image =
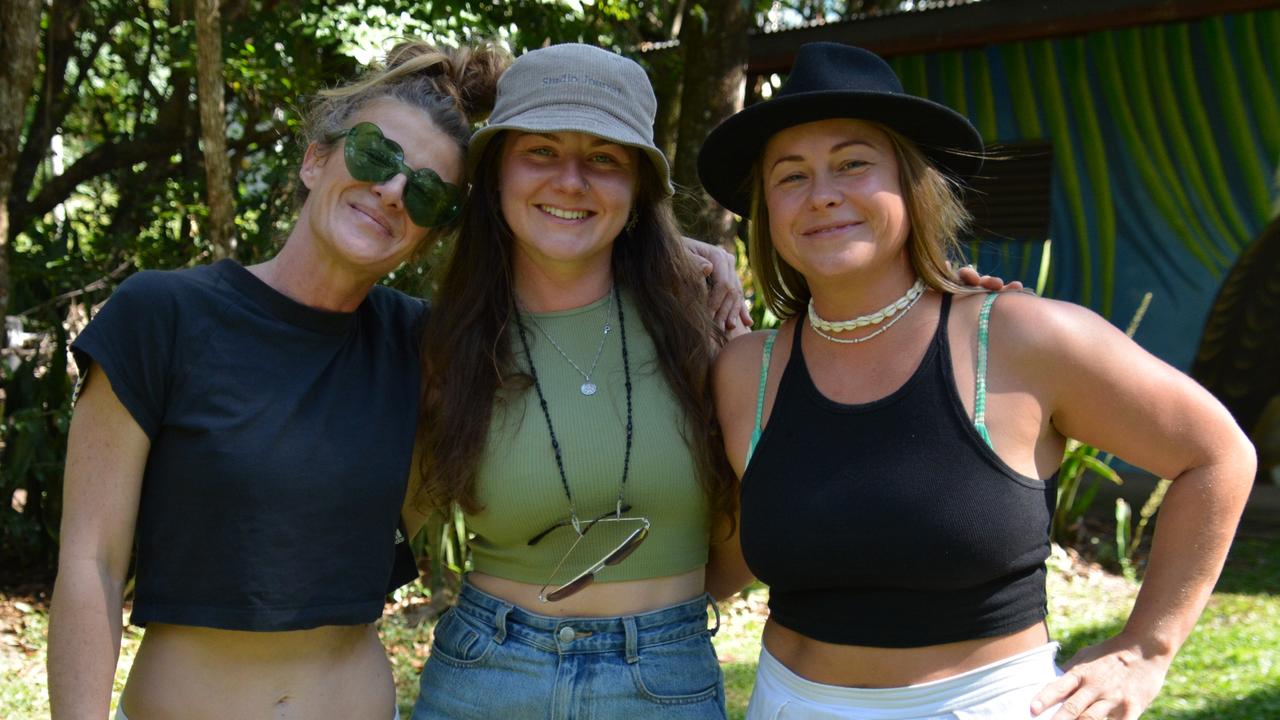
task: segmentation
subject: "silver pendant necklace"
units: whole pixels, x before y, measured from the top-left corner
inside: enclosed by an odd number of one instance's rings
[[[611,324],[614,294],[611,287],[601,338],[596,350],[595,355],[589,370],[585,371],[568,355],[552,336],[538,321],[536,317],[530,313],[529,318],[542,334],[565,360],[583,377],[583,382],[580,386],[580,393],[585,396],[592,396],[596,394],[599,388],[591,379],[598,365],[605,342],[612,329]]]

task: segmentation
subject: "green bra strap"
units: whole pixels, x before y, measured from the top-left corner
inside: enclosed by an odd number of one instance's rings
[[[766,390],[767,379],[772,351],[777,332],[773,331],[769,335],[764,344],[758,391],[757,403],[754,424],[744,467],[749,463],[762,433],[761,423]]]
[[[977,367],[975,381],[975,406],[974,422],[975,428],[979,434],[994,451],[994,445],[985,424],[986,383],[989,326],[989,320],[991,308],[999,293],[993,293],[988,295],[981,309],[978,324],[978,348]]]

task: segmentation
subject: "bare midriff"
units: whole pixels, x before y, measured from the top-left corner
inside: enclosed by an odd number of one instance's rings
[[[557,602],[543,602],[538,598],[542,585],[520,582],[475,572],[468,574],[467,580],[479,590],[502,599],[535,614],[566,617],[608,617],[637,614],[672,606],[695,598],[703,593],[705,580],[704,568],[700,567],[683,574],[630,581],[591,584],[579,592]]]
[[[844,687],[867,688],[904,687],[943,679],[990,664],[1045,644],[1049,640],[1046,626],[1040,623],[1007,635],[923,647],[893,648],[833,644],[809,638],[770,620],[766,624],[762,639],[770,654],[799,676],[814,682]]]
[[[225,720],[229,718],[272,718],[276,720],[341,720],[363,718],[391,720],[395,712],[395,689],[388,659],[372,625],[325,627],[287,632],[246,632],[152,623],[147,627],[122,696],[123,707],[130,720],[157,720],[180,717],[189,720]]]

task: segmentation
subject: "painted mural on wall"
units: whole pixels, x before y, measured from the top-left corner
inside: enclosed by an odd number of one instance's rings
[[[1216,293],[1240,252],[1258,236],[1272,215],[1280,143],[1280,10],[1210,18],[1204,21],[1099,32],[1076,38],[995,45],[981,50],[896,57],[893,62],[907,90],[941,101],[966,113],[990,143],[1047,138],[1053,145],[1050,273],[1047,295],[1086,304],[1123,327],[1148,290],[1155,296],[1136,338],[1143,346],[1183,370],[1189,369]],[[1040,265],[1043,243],[988,238],[979,244],[979,267],[1033,283]]]

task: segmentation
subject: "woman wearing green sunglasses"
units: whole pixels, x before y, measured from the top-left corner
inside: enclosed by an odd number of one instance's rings
[[[417,574],[397,531],[411,463],[419,375],[417,333],[426,311],[423,302],[374,284],[450,227],[457,216],[470,123],[487,110],[507,55],[490,47],[444,52],[416,43],[393,49],[386,69],[323,96],[307,118],[307,148],[300,172],[304,195],[298,219],[275,258],[246,269],[229,260],[176,272],[141,272],[125,282],[72,346],[84,375],[69,437],[59,570],[50,631],[50,693],[54,718],[100,718],[107,714],[120,638],[121,597],[136,535],[137,577],[131,622],[148,627],[117,710],[117,719],[390,718],[397,713],[390,667],[373,627],[387,591]]]

